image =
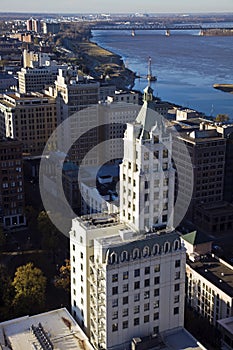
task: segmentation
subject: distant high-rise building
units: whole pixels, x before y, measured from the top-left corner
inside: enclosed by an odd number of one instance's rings
[[[0,221],[2,225],[6,228],[11,228],[21,226],[26,224],[26,220],[24,214],[25,199],[24,186],[23,171],[22,148],[22,142],[9,138],[1,138],[0,141],[0,189]]]
[[[32,31],[37,33],[41,32],[42,28],[41,25],[41,21],[37,19],[31,18],[26,21],[27,31]]]
[[[55,99],[39,93],[24,94],[14,93],[7,94],[4,94],[0,102],[0,123],[2,136],[19,139],[22,143],[23,151],[24,154],[33,155],[41,155],[48,139],[57,126],[56,105]]]
[[[233,125],[229,124],[221,124],[201,118],[191,118],[178,122],[173,122],[179,130],[179,136],[173,140],[173,153],[181,166],[186,170],[177,177],[176,190],[181,182],[186,185],[181,190],[183,198],[186,196],[185,189],[190,183],[191,172],[193,172],[193,192],[192,199],[187,212],[186,219],[193,222],[196,226],[208,233],[213,234],[217,234],[225,232],[230,232],[233,226],[233,218],[232,214],[233,210],[232,201],[233,196],[232,187],[232,159],[233,155],[232,140]],[[192,167],[187,166],[187,161],[180,149],[180,143],[185,143],[190,155]]]
[[[57,34],[60,30],[60,23],[54,22],[43,22],[43,33],[46,34]]]
[[[28,60],[26,57],[25,64],[35,65],[39,67],[32,68],[31,66],[27,68],[23,68],[18,72],[19,90],[20,93],[41,92],[44,90],[47,85],[53,85],[56,79],[58,69],[62,67],[61,65],[55,65],[57,64],[44,66],[39,66],[42,55],[41,54],[39,58],[36,54],[31,56],[32,60]]]

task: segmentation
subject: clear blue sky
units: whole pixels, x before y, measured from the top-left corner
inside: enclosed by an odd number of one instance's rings
[[[1,4],[0,11],[3,12],[7,11],[16,12],[40,12],[83,13],[116,13],[129,12],[150,13],[173,12],[185,13],[190,12],[233,12],[233,0],[162,0],[127,0],[129,1],[121,0],[63,0],[41,0],[37,1],[23,0],[15,0],[5,1],[1,0]]]

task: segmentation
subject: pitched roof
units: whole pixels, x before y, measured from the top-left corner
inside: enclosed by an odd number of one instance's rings
[[[181,236],[186,241],[193,245],[203,244],[211,241],[213,240],[206,235],[205,234],[198,231],[194,231]]]
[[[163,116],[156,111],[155,110],[155,104],[153,96],[153,90],[149,85],[144,89],[144,93],[143,102],[144,100],[143,106],[142,106],[136,119],[136,122],[142,125],[141,136],[144,139],[150,138],[149,133],[154,129],[158,127],[160,131],[163,131],[164,127],[163,126]]]

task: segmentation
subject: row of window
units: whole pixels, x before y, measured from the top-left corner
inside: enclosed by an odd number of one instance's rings
[[[172,247],[175,251],[179,249],[180,249],[180,241],[176,239],[173,243],[173,248],[170,242],[165,242],[164,246],[162,248],[159,244],[155,244],[151,249],[147,246],[145,246],[140,252],[139,248],[134,248],[133,252],[132,253],[132,258],[133,260],[137,259],[141,257],[149,257],[151,254],[156,255],[162,252],[166,253],[170,251]],[[128,261],[131,257],[128,251],[123,251],[120,255],[119,259],[120,257],[121,262]],[[117,262],[118,258],[118,257],[117,253],[113,252],[112,252],[110,256],[110,263],[113,264]]]
[[[150,322],[150,315],[145,315],[141,321],[141,323],[146,323]],[[112,326],[112,332],[114,332],[118,331],[119,325],[118,323],[113,323]],[[122,322],[122,329],[127,329],[129,326],[129,321],[127,320]],[[134,326],[136,326],[140,325],[140,318],[134,318],[133,323]],[[173,311],[174,316],[175,315],[179,314],[179,307],[175,307]],[[159,319],[159,313],[154,313],[153,318],[153,320],[155,320]],[[158,333],[159,329],[158,326],[156,327],[154,327],[154,333]]]
[[[148,290],[149,291],[144,291],[143,295],[144,299],[149,299],[150,297],[150,291]],[[118,286],[114,286],[116,287],[112,287],[112,295],[117,295],[118,293]],[[180,284],[178,283],[177,282],[174,286],[174,292],[178,292],[180,289]],[[138,281],[134,283],[134,290],[140,289],[140,281]],[[140,293],[134,295],[134,302],[140,301]],[[112,304],[113,307],[117,307],[118,305],[118,299],[113,299]],[[128,304],[128,296],[122,298],[122,304]],[[155,277],[154,281],[156,285],[160,283],[160,279],[159,277]],[[128,290],[128,284],[124,285],[123,286],[123,292],[129,291]],[[154,289],[154,296],[158,296],[159,294],[159,289],[157,288],[158,289]]]

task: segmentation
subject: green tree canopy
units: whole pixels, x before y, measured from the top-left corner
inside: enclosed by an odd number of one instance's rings
[[[228,114],[218,114],[215,119],[215,121],[220,122],[222,122],[229,121],[229,117]]]
[[[55,276],[54,283],[55,287],[64,289],[66,292],[70,292],[70,260],[66,259],[65,261],[65,265],[63,265],[60,267],[59,272],[60,272],[58,276]]]
[[[42,271],[38,268],[34,267],[33,263],[28,263],[28,264],[18,267],[16,271],[14,279],[12,284],[15,290],[15,296],[13,300],[13,305],[17,314],[22,315],[22,314],[35,313],[42,311],[45,301],[46,279],[43,275]]]

